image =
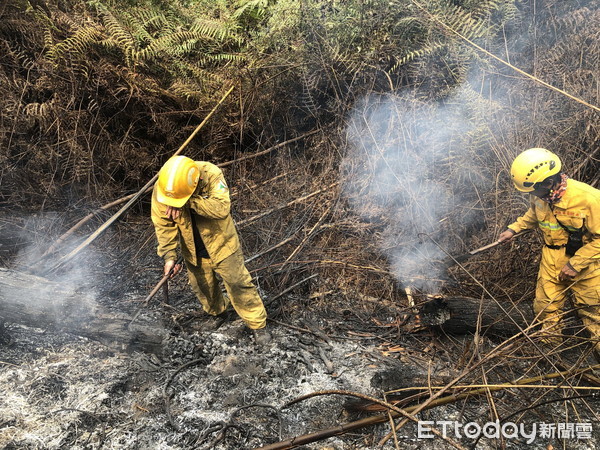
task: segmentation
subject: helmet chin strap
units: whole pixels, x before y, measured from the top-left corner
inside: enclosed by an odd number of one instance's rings
[[[538,195],[539,198],[544,201],[548,203],[551,203],[551,196],[553,191],[551,190],[548,191],[548,192],[542,195]]]
[[[563,196],[566,190],[567,186],[567,182],[568,176],[562,172],[560,175],[560,181],[554,183],[546,196],[542,199],[548,203],[553,204],[559,202]]]

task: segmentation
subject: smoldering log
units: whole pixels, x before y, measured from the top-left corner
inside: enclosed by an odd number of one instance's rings
[[[107,310],[86,294],[48,279],[7,269],[0,268],[0,322],[14,323],[42,329],[50,329],[90,338],[108,344],[116,344],[127,348],[153,352],[160,349],[167,332],[157,325],[132,324],[130,328],[131,316]]]
[[[467,297],[437,297],[419,306],[419,313],[422,324],[431,327],[439,327],[445,332],[451,334],[464,334],[474,332],[477,328],[479,319],[483,331],[490,335],[495,335],[504,337],[513,335],[525,328],[531,323],[533,316],[530,305],[517,307],[506,303],[501,307],[493,299],[485,299],[481,300]]]

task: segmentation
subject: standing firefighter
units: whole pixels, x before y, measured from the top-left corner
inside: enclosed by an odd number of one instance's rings
[[[523,230],[539,227],[543,234],[544,242],[533,307],[536,315],[542,323],[545,343],[555,346],[562,343],[560,319],[560,314],[569,289],[573,290],[575,306],[593,340],[596,358],[600,349],[600,191],[586,184],[569,178],[561,170],[561,162],[557,155],[543,148],[531,148],[517,156],[511,167],[512,180],[518,191],[531,193],[530,208],[499,236],[500,241],[507,242],[517,233]]]
[[[151,214],[158,242],[158,255],[164,259],[164,273],[168,274],[175,265],[175,273],[181,269],[176,265],[178,241],[188,271],[189,281],[205,312],[212,316],[218,316],[225,312],[230,302],[237,313],[254,333],[255,341],[260,345],[267,344],[271,339],[266,327],[266,312],[262,301],[244,264],[244,259],[238,236],[230,211],[229,190],[220,169],[210,162],[196,161],[184,156],[174,156],[167,161],[161,169],[153,190]],[[221,278],[227,292],[227,297],[222,293],[217,276]]]

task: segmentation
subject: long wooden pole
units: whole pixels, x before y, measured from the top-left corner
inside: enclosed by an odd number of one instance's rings
[[[390,415],[395,418],[401,415],[395,411],[389,411],[384,414],[369,417],[352,422],[340,425],[332,428],[296,437],[283,441],[271,444],[260,448],[262,450],[272,450],[289,449],[346,433],[369,426],[389,421]],[[600,368],[600,364],[576,370],[570,370],[541,375],[536,377],[518,380],[508,383],[481,388],[458,394],[454,394],[439,398],[431,402],[425,409],[427,409],[452,403],[470,396],[482,394],[492,391],[499,391],[504,389],[513,388],[517,385],[521,386],[538,382],[543,380],[576,375]],[[337,392],[328,391],[305,395],[287,404],[287,406],[317,395],[326,395]],[[420,404],[404,409],[404,412],[410,414],[418,412],[422,409]]]
[[[317,133],[321,129],[316,129],[300,136],[287,140],[269,148],[265,150],[261,151],[248,155],[246,155],[236,159],[222,163],[217,166],[224,167],[246,160],[267,154],[275,150],[284,146],[302,139]]]
[[[54,271],[77,255],[80,251],[84,249],[98,237],[111,225],[132,205],[142,196],[144,192],[152,186],[158,177],[158,174],[155,174],[150,181],[149,181],[116,213],[102,225],[84,241],[69,253],[58,260],[48,271]],[[174,154],[173,156],[180,154],[183,150],[192,140],[208,121],[218,108],[231,93],[235,86],[232,86],[223,96],[210,112]]]
[[[581,99],[534,76],[524,71],[502,59],[481,47],[454,29],[438,19],[424,7],[415,0],[411,0],[413,4],[414,4],[420,9],[434,22],[440,25],[444,29],[457,36],[482,53],[490,57],[513,70],[537,83],[563,95],[600,113],[600,107],[599,107]]]
[[[100,212],[123,203],[137,194],[131,194],[111,202],[102,206],[95,211],[82,218],[73,226],[59,237],[42,255],[36,264],[37,264],[50,254],[54,252],[58,247],[61,244],[78,229],[94,217]],[[222,163],[216,165],[219,167],[224,167],[246,160],[258,157],[272,152],[284,146],[314,134],[320,130],[317,129],[273,146],[265,150],[248,155],[229,161]],[[286,175],[283,174],[270,179],[273,180]],[[151,186],[146,189],[144,193],[152,190]]]
[[[104,205],[100,207],[96,210],[90,213],[81,219],[74,225],[68,230],[61,235],[40,257],[40,261],[48,255],[52,253],[72,234],[78,229],[102,211],[104,211],[123,203],[135,196],[135,193],[134,193],[113,201]],[[149,192],[153,189],[149,188],[143,193]]]
[[[304,201],[328,190],[338,185],[340,182],[335,182],[324,188],[319,189],[311,193],[295,199],[285,204],[275,207],[271,208],[256,215],[243,220],[237,222],[237,226],[240,227],[247,225],[257,220],[273,213],[281,210],[298,203]]]

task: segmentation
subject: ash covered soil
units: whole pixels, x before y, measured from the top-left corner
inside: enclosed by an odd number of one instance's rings
[[[414,380],[417,370],[414,364],[383,356],[376,343],[365,339],[349,340],[323,339],[307,333],[272,324],[273,342],[265,347],[257,347],[239,319],[234,318],[215,330],[172,333],[161,354],[129,353],[86,339],[20,326],[9,326],[12,344],[2,347],[0,378],[4,393],[0,401],[0,443],[6,448],[194,448],[203,446],[229,449],[258,447],[289,437],[331,427],[358,418],[343,408],[347,397],[336,395],[317,397],[279,411],[285,403],[303,395],[325,390],[346,390],[379,396],[383,390],[403,379]],[[372,429],[363,434],[329,440],[332,448],[372,448]],[[201,328],[202,319],[191,325]]]
[[[3,334],[11,339],[1,347],[0,383],[5,393],[0,400],[0,445],[4,448],[215,448],[232,449],[257,447],[357,419],[360,415],[346,411],[344,407],[349,397],[338,395],[316,397],[284,409],[279,409],[292,399],[317,391],[345,390],[378,396],[403,380],[414,381],[420,369],[412,362],[384,356],[380,344],[390,340],[366,337],[328,338],[322,327],[316,321],[299,319],[287,323],[292,327],[269,323],[274,338],[268,346],[258,347],[245,327],[233,314],[216,331],[203,331],[204,317],[191,314],[185,324],[173,329],[159,354],[136,352],[62,333],[10,324]],[[327,440],[329,448],[371,448],[374,444],[373,429],[365,432]],[[195,308],[194,299],[182,291],[180,308]],[[142,320],[156,323],[163,318],[157,314],[143,316]],[[309,448],[323,448],[323,444],[317,443]],[[382,328],[388,336],[390,329]]]
[[[87,339],[14,325],[8,328],[13,343],[2,346],[0,376],[3,394],[0,400],[0,444],[4,449],[41,448],[55,449],[140,448],[171,449],[204,448],[229,449],[254,448],[356,420],[367,415],[352,410],[347,395],[322,395],[282,409],[286,403],[303,395],[326,390],[345,390],[382,398],[384,392],[406,386],[427,385],[427,378],[439,384],[457,374],[457,367],[445,355],[405,349],[406,339],[391,339],[385,327],[379,331],[389,339],[325,339],[272,323],[273,342],[264,348],[257,347],[238,319],[232,319],[215,331],[173,332],[161,354],[126,352]],[[389,425],[384,424],[307,445],[301,448],[326,449],[359,449],[378,448],[377,444],[389,431]],[[488,405],[476,401],[474,407],[461,402],[421,413],[421,420],[455,420],[467,423],[488,416]],[[397,435],[401,448],[452,448],[440,439],[417,440],[417,427],[410,423]],[[529,445],[522,439],[507,442],[509,448],[547,448],[548,439]],[[570,441],[568,448],[595,448],[595,441]],[[485,439],[478,442],[477,448],[497,448],[500,443]],[[402,353],[389,353],[392,344],[404,346]],[[397,448],[391,439],[383,448]],[[307,325],[300,319],[296,324],[300,328]],[[462,440],[466,446],[474,440]]]
[[[351,303],[347,295],[330,288],[317,299],[315,290],[324,291],[319,280],[271,303],[268,293],[263,293],[271,319],[272,342],[261,348],[233,312],[216,330],[207,330],[208,321],[182,274],[171,283],[168,307],[157,297],[139,318],[140,322],[163,326],[169,336],[157,353],[144,353],[117,343],[100,342],[63,332],[5,323],[0,334],[0,449],[178,449],[201,448],[230,449],[255,448],[341,425],[382,412],[365,412],[360,399],[331,392],[287,405],[291,401],[319,391],[348,391],[383,399],[389,391],[412,386],[443,385],[458,375],[472,355],[473,336],[451,337],[413,328],[412,318],[384,299]],[[160,264],[153,252],[152,236],[147,234],[137,240],[151,243],[137,250],[135,264],[122,265],[123,257],[115,260],[107,244],[105,254],[89,255],[82,265],[88,269],[78,277],[104,306],[133,315],[160,276]],[[396,444],[391,438],[380,448],[377,444],[390,432],[389,422],[304,445],[306,449],[451,448],[449,443],[439,438],[417,440],[417,425],[411,422],[399,431]],[[490,416],[490,406],[484,397],[450,404],[419,413],[419,419],[433,421],[486,422]],[[525,439],[455,439],[466,447],[489,448],[546,448],[550,445],[572,448],[597,448],[597,428],[589,440],[539,439],[528,445]],[[595,422],[596,398],[588,398],[586,405],[573,410],[565,403],[543,405],[521,418],[528,422],[558,421]],[[502,416],[528,406],[518,390],[501,393],[494,403]],[[496,366],[495,370],[525,371],[529,363],[525,356]],[[494,348],[499,342],[482,337],[477,344],[480,354]]]

